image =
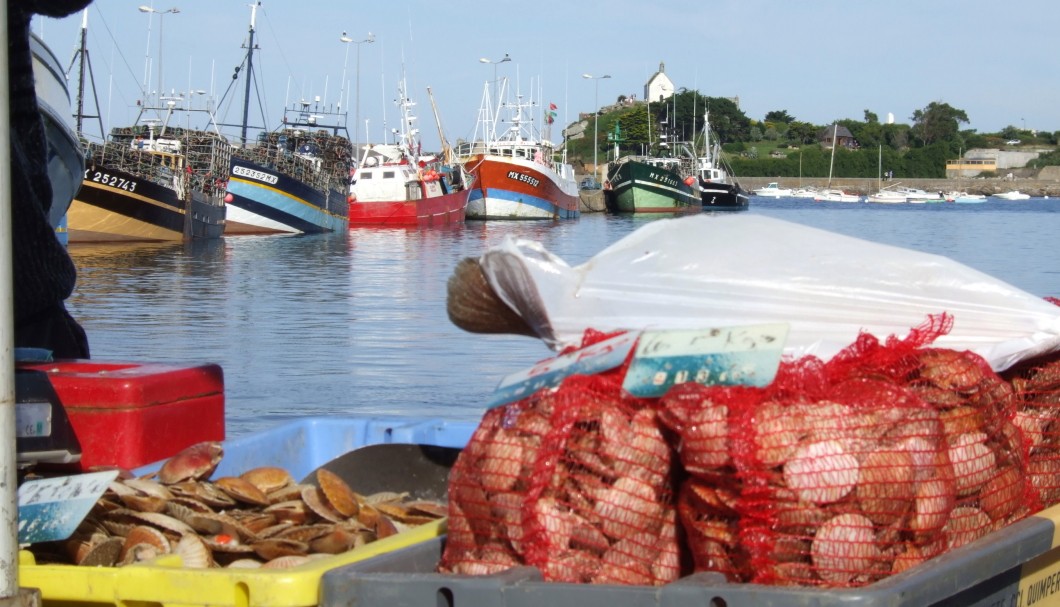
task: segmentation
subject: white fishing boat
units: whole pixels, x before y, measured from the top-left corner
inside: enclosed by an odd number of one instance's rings
[[[770,182],[767,186],[753,190],[753,195],[761,197],[770,197],[774,198],[787,197],[791,197],[793,193],[792,188],[783,188],[779,186],[778,182]]]

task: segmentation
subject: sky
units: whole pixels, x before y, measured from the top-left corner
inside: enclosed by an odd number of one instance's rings
[[[579,0],[575,2],[489,0],[366,2],[362,0],[263,0],[257,9],[254,65],[268,129],[280,127],[285,106],[320,96],[325,105],[340,102],[348,109],[350,135],[376,143],[398,124],[397,87],[403,73],[418,119],[425,149],[438,149],[438,130],[426,88],[430,87],[448,141],[473,137],[486,83],[505,76],[527,98],[558,106],[556,123],[563,126],[622,95],[643,97],[645,83],[662,65],[677,89],[698,90],[706,96],[737,97],[746,116],[760,121],[769,111],[784,110],[798,120],[824,126],[840,119],[864,120],[864,110],[908,124],[914,111],[939,101],[966,112],[970,122],[961,127],[994,133],[1008,127],[1060,131],[1060,57],[1054,46],[1060,6],[1055,0],[883,0]],[[244,58],[252,9],[246,0],[95,0],[87,10],[89,55],[104,129],[132,124],[144,90],[190,91],[203,108],[211,100],[221,123],[240,120],[243,90],[226,94],[234,69]],[[81,13],[62,19],[36,18],[31,26],[66,68],[80,45]],[[76,68],[71,73],[72,100],[77,91]],[[558,143],[562,136],[557,128],[548,137]],[[139,2],[159,13],[138,11]],[[86,123],[85,130],[99,131],[98,125]]]

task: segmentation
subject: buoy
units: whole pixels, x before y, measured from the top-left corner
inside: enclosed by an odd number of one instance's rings
[[[695,182],[695,178],[692,176],[687,176],[684,181],[685,185],[690,186],[692,186]]]
[[[347,202],[350,203],[356,202],[356,198],[355,194],[351,193],[350,193],[347,198]]]
[[[230,193],[227,193],[225,197],[224,198],[224,202],[229,203],[230,203],[234,200],[234,196]]]

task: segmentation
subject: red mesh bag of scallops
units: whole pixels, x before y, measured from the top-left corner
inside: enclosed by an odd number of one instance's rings
[[[621,397],[621,371],[592,375],[570,375],[556,388],[541,389],[523,400],[488,410],[450,472],[448,540],[438,569],[443,572],[487,575],[519,564],[538,567],[545,580],[579,583],[658,585],[678,579],[682,572],[672,478],[671,449],[653,408],[643,401]]]
[[[691,476],[679,489],[678,511],[698,571],[719,571],[732,581],[826,587],[860,586],[871,583],[976,539],[1038,509],[1038,497],[1027,476],[1027,460],[1022,435],[1013,422],[1015,399],[1012,391],[978,355],[924,347],[948,329],[949,318],[940,315],[901,339],[891,338],[882,343],[867,333],[827,363],[810,357],[782,363],[774,382],[765,388],[717,388],[687,384],[670,391],[660,402],[663,422],[678,435],[680,460]]]

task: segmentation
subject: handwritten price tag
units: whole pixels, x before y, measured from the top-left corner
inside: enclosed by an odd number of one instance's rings
[[[772,381],[778,368],[788,330],[787,324],[771,324],[747,326],[676,331],[646,331],[641,334],[632,362],[624,380],[623,388],[634,396],[646,398],[662,397],[673,385],[692,381],[705,385],[740,385],[763,386]]]

